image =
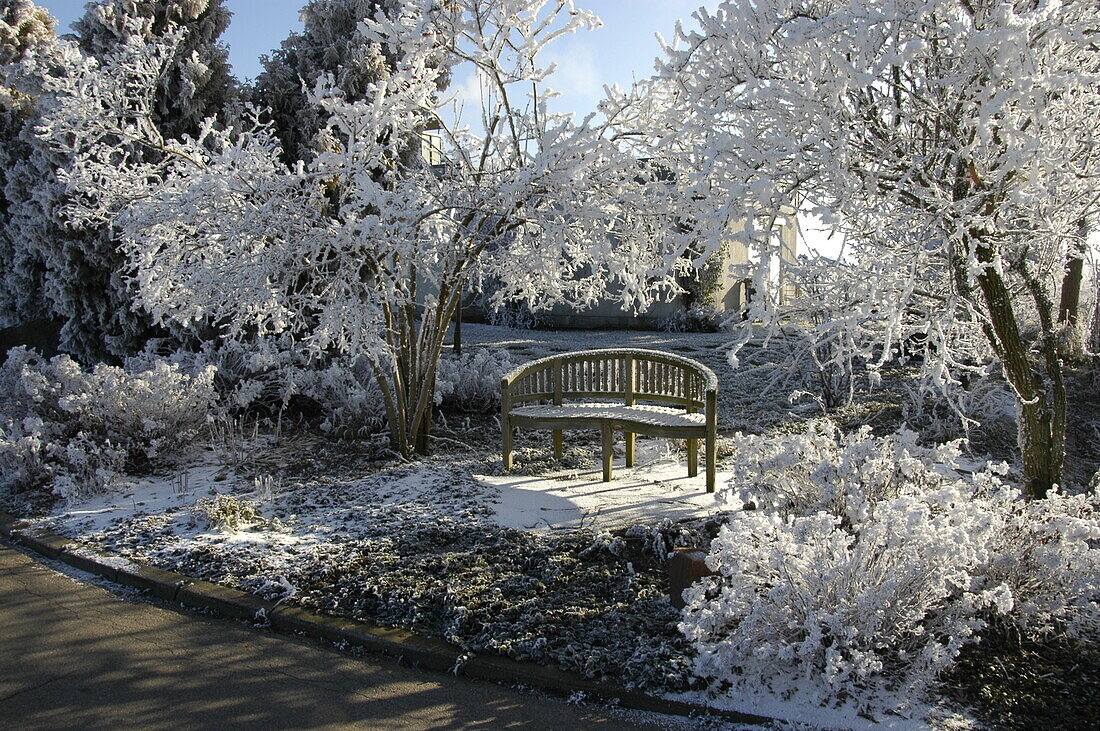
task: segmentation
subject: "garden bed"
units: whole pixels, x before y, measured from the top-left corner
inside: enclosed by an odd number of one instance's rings
[[[693,675],[694,649],[679,628],[683,617],[669,602],[664,560],[674,546],[708,546],[731,511],[743,506],[733,491],[706,494],[703,477],[685,478],[681,445],[663,440],[639,440],[639,464],[628,470],[617,464],[615,482],[601,482],[597,439],[591,433],[566,433],[566,459],[554,460],[547,433],[519,433],[516,472],[504,475],[500,465],[498,423],[492,414],[444,414],[435,431],[434,456],[411,464],[394,458],[381,438],[342,440],[307,430],[277,430],[212,439],[173,469],[141,477],[118,477],[109,492],[39,509],[35,521],[84,545],[315,611],[405,628],[453,642],[469,654],[490,653],[547,664],[655,694],[700,701],[706,698],[704,683]],[[1034,720],[1085,718],[1097,677],[1094,655],[1077,648],[1047,654],[1041,668],[1050,668],[1031,694],[1013,694],[1014,675],[995,668],[1025,666],[1020,644],[999,640],[965,649],[958,669],[947,677],[949,696],[993,723],[1026,726]],[[615,345],[671,350],[707,362],[721,377],[720,421],[726,434],[719,447],[719,485],[735,475],[730,423],[762,434],[800,431],[816,409],[786,402],[781,388],[767,389],[776,378],[775,351],[751,351],[741,360],[774,366],[745,372],[730,369],[719,347],[727,336],[615,332]],[[544,333],[467,326],[467,337],[507,353],[514,364],[555,351],[608,343],[608,333]],[[868,723],[843,703],[822,710],[782,701],[760,688],[760,694],[713,700],[729,708],[832,725]],[[895,396],[883,391],[865,397],[844,413],[887,430],[897,425],[875,409]],[[930,713],[947,726],[967,717],[918,705],[906,712],[919,721]],[[904,719],[878,714],[878,721],[904,725]],[[1088,687],[1074,693],[1075,678]]]

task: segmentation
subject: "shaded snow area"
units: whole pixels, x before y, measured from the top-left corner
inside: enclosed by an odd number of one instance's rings
[[[406,465],[366,460],[347,445],[305,438],[256,450],[256,467],[280,467],[272,480],[262,472],[228,469],[205,457],[175,474],[132,480],[113,493],[74,503],[39,521],[41,525],[126,557],[323,611],[411,629],[451,640],[470,652],[497,652],[657,691],[690,689],[686,643],[675,628],[680,615],[667,602],[663,560],[672,546],[709,540],[717,526],[674,524],[673,519],[705,515],[713,497],[687,510],[666,498],[680,491],[699,499],[702,484],[673,477],[669,493],[636,477],[620,484],[633,487],[618,498],[597,495],[589,479],[576,481],[577,495],[563,491],[564,481],[549,475],[539,479],[549,489],[540,500],[532,483],[500,475],[499,456],[465,450]],[[604,511],[623,525],[631,521],[619,513],[627,501],[648,496],[653,508],[669,515],[614,532],[589,528]],[[636,467],[635,474],[675,467],[658,461]],[[551,510],[568,502],[576,508],[569,515]],[[513,527],[529,522],[535,531]]]
[[[546,664],[699,703],[713,702],[691,676],[691,650],[676,627],[681,615],[668,602],[664,563],[672,546],[708,544],[717,529],[722,505],[704,491],[703,477],[686,478],[686,464],[660,440],[639,440],[637,467],[628,470],[617,460],[617,480],[603,484],[596,468],[580,459],[578,469],[531,475],[503,475],[495,455],[450,452],[410,466],[365,460],[341,444],[302,438],[252,447],[255,467],[279,467],[279,478],[219,465],[208,452],[177,473],[132,480],[113,494],[96,496],[62,508],[39,524],[75,538],[84,545],[315,610],[413,630],[453,641],[468,655],[489,652]],[[815,727],[868,727],[876,725],[844,709],[827,709],[776,700],[762,689],[760,696],[721,706],[797,720]],[[908,728],[914,725],[888,719],[880,728]],[[221,495],[220,511],[202,507]]]
[[[614,462],[614,478],[612,482],[602,482],[602,469],[571,469],[533,475],[473,475],[477,482],[495,489],[496,493],[491,520],[502,526],[542,531],[581,528],[612,529],[664,520],[680,521],[718,515],[729,507],[720,496],[706,493],[703,470],[695,477],[688,477],[686,460],[671,450],[667,440],[637,438],[635,467],[626,468],[620,455]],[[717,481],[721,484],[726,476],[719,472]]]

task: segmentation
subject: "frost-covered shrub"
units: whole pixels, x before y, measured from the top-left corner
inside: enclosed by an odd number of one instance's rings
[[[13,348],[0,370],[0,457],[4,487],[16,489],[43,485],[53,478],[55,490],[65,497],[103,487],[120,471],[170,459],[202,431],[217,401],[211,366],[190,374],[176,364],[146,359],[123,368],[100,364],[88,371],[64,354],[47,361],[30,349]]]
[[[54,479],[53,491],[63,498],[80,497],[110,488],[117,476],[123,474],[129,453],[125,448],[112,444],[110,438],[102,442],[81,431],[67,442],[50,444],[47,452],[60,466]]]
[[[461,411],[490,412],[499,406],[501,378],[514,368],[507,352],[481,349],[458,356],[452,355],[441,357],[436,377],[435,400],[437,405]]]
[[[275,420],[317,419],[321,428],[329,432],[362,434],[378,431],[385,423],[385,407],[376,380],[366,357],[335,357],[322,364],[311,361],[308,354],[291,338],[268,338],[247,345],[234,342],[207,343],[201,353],[187,358],[187,362],[211,364],[217,368],[218,388],[226,397],[226,407],[237,413],[265,414]]]
[[[219,494],[212,498],[201,498],[197,500],[193,510],[194,515],[205,522],[208,527],[232,533],[237,532],[262,520],[257,502],[229,495]]]
[[[734,687],[763,677],[780,694],[804,693],[823,700],[852,700],[867,708],[905,705],[952,665],[962,646],[979,640],[984,629],[995,623],[1032,638],[1058,635],[1093,641],[1100,638],[1100,492],[1073,497],[1055,493],[1045,500],[1026,501],[1004,480],[1005,466],[991,466],[970,475],[958,471],[956,445],[927,449],[916,444],[912,432],[875,438],[865,431],[846,436],[819,422],[804,435],[740,438],[732,489],[764,509],[736,513],[712,543],[708,563],[717,574],[690,588],[681,628],[697,650],[696,673],[720,686]]]
[[[721,324],[725,317],[712,306],[695,304],[689,307],[677,310],[661,320],[658,326],[661,330],[669,332],[705,333],[718,332],[721,328]]]
[[[27,417],[22,419],[7,420],[0,428],[0,483],[4,486],[34,486],[44,484],[52,476],[52,467],[46,452],[51,440],[52,435],[45,429],[45,424],[40,418]]]
[[[1059,633],[1073,639],[1094,643],[1100,641],[1100,489],[1094,488],[1093,492],[1075,495],[1052,491],[1046,499],[1023,501],[1019,492],[1007,489],[997,491],[985,499],[990,521],[996,523],[992,538],[992,561],[973,574],[988,587],[1000,586],[1008,589],[1012,607],[996,618],[1026,637],[1039,638]]]
[[[310,399],[317,404],[324,418],[321,427],[327,431],[348,432],[360,435],[379,432],[384,426],[386,417],[384,401],[376,380],[366,359],[341,358],[322,369],[301,369],[288,374],[287,383],[292,392]]]
[[[732,473],[725,487],[726,500],[757,508],[775,508],[786,514],[804,515],[819,510],[826,510],[852,523],[862,521],[873,503],[899,496],[905,491],[933,489],[944,480],[941,470],[950,469],[960,454],[961,442],[957,441],[931,448],[919,446],[916,432],[905,430],[886,438],[875,437],[867,426],[845,435],[832,421],[822,419],[808,423],[805,433],[779,436],[735,435],[730,442]]]
[[[537,330],[544,326],[544,320],[539,312],[532,311],[525,302],[507,302],[498,307],[493,307],[491,294],[492,286],[477,301],[477,305],[485,311],[488,324],[518,330]]]

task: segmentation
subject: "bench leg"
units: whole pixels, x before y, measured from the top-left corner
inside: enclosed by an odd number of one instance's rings
[[[608,482],[612,481],[613,436],[613,431],[609,425],[605,425],[601,426],[602,446],[603,481]]]
[[[716,440],[712,437],[706,440],[706,467],[706,488],[708,493],[714,493],[716,484]]]
[[[506,416],[501,419],[502,433],[502,441],[503,463],[505,471],[510,471],[513,467],[513,432],[510,421]]]
[[[698,473],[698,439],[688,439],[687,441],[688,457],[688,477],[696,477]]]
[[[635,434],[632,432],[624,432],[625,446],[625,463],[627,467],[633,467],[635,463]]]
[[[553,451],[555,459],[562,459],[564,455],[563,430],[557,429],[559,430],[553,430]]]

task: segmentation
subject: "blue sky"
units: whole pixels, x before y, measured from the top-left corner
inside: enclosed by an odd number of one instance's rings
[[[603,84],[616,83],[627,88],[633,79],[652,75],[654,58],[661,52],[654,35],[657,31],[671,41],[676,19],[690,20],[691,13],[701,5],[716,6],[718,0],[578,0],[578,6],[595,12],[605,23],[599,30],[579,33],[559,40],[548,56],[559,68],[550,85],[564,94],[557,104],[558,111],[575,111],[584,114],[593,109],[601,96]],[[234,73],[240,78],[254,78],[260,70],[259,56],[276,48],[291,31],[300,29],[299,12],[306,0],[227,0],[225,5],[235,16],[223,39],[229,47]],[[85,0],[35,0],[59,19],[59,32],[68,32],[70,24],[84,13]]]

